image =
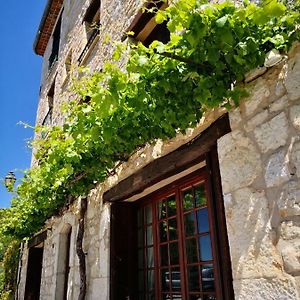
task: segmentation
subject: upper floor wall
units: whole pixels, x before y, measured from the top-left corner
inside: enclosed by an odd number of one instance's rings
[[[72,65],[75,68],[79,66],[90,66],[91,70],[100,70],[102,65],[105,61],[109,60],[113,52],[113,43],[121,40],[143,2],[142,0],[116,0],[112,1],[106,0],[87,0],[83,1],[77,0],[64,0],[54,23],[51,36],[48,40],[47,45],[43,51],[39,53],[44,57],[42,69],[40,96],[36,122],[37,125],[46,124],[62,124],[64,120],[60,108],[63,101],[70,98],[70,94],[67,88],[70,82],[70,71]]]

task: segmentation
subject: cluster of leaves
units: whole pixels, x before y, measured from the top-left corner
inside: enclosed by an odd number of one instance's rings
[[[276,0],[262,1],[260,5],[248,3],[238,6],[231,1],[220,4],[214,4],[198,0],[178,0],[164,11],[158,11],[156,17],[158,23],[166,22],[171,35],[170,43],[164,44],[154,41],[148,49],[141,44],[131,45],[130,49],[123,45],[116,47],[113,63],[106,63],[101,71],[83,77],[73,85],[80,99],[89,101],[72,101],[65,110],[66,118],[65,125],[42,129],[47,131],[47,138],[36,142],[36,155],[39,165],[30,169],[26,174],[17,189],[17,195],[12,202],[12,207],[6,211],[6,220],[1,225],[2,232],[21,238],[28,237],[42,227],[45,221],[66,203],[67,199],[85,194],[98,182],[102,181],[114,172],[115,165],[125,160],[139,147],[159,139],[168,139],[185,130],[196,125],[204,112],[212,108],[221,106],[230,107],[238,103],[239,98],[244,94],[240,86],[246,72],[263,64],[267,52],[275,48],[281,51],[287,51],[293,42],[299,39],[300,14],[295,10],[289,9],[283,3]],[[118,65],[121,58],[124,62],[124,55],[127,61],[121,70]]]
[[[8,236],[2,235],[0,233],[0,299],[4,300],[8,300],[13,299],[13,295],[15,290],[18,265],[19,255],[19,249],[20,243],[19,241]],[[0,211],[0,223],[3,222],[3,217],[6,211],[2,209]]]

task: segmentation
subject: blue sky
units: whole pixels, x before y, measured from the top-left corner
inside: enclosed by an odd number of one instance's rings
[[[46,4],[46,0],[28,0],[26,1],[14,0],[9,1],[2,1],[1,5],[0,20],[0,34],[1,38],[0,57],[0,149],[0,179],[3,179],[8,172],[12,170],[16,172],[17,178],[22,178],[22,172],[18,171],[26,169],[30,166],[31,155],[31,151],[26,145],[27,141],[33,137],[33,130],[16,124],[20,121],[33,125],[35,121],[40,81],[40,77],[42,58],[34,54],[32,45]],[[7,192],[3,184],[0,184],[0,207],[8,207],[10,204],[11,195]]]

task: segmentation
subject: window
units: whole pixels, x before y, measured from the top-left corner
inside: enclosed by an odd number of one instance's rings
[[[51,53],[49,59],[49,64],[48,69],[50,70],[55,62],[56,62],[58,58],[60,39],[61,29],[62,15],[62,11],[59,17],[55,28],[53,33],[53,37],[52,48]]]
[[[53,121],[53,107],[54,99],[55,85],[55,81],[54,81],[49,90],[47,95],[48,107],[48,111],[42,123],[42,126],[51,126]],[[41,133],[41,138],[44,139],[47,137],[48,131],[49,130],[43,130]]]
[[[155,21],[155,14],[148,11],[150,9],[156,7],[162,10],[167,7],[167,3],[160,1],[150,1],[146,5],[146,9],[143,13],[142,9],[137,15],[131,25],[127,30],[127,32],[131,31],[134,32],[134,39],[143,43],[147,47],[155,40],[162,41],[160,42],[167,43],[170,39],[170,33],[166,25],[166,21],[161,24],[157,24]]]
[[[78,62],[81,63],[87,55],[90,49],[94,46],[96,42],[96,38],[99,37],[100,27],[100,0],[93,0],[87,11],[83,20],[83,21],[85,28],[87,43],[84,48],[78,59]]]
[[[231,266],[229,252],[217,153],[215,144],[217,139],[230,130],[227,116],[217,121],[190,143],[181,147],[165,156],[155,160],[136,173],[125,179],[103,195],[103,199],[112,201],[111,212],[111,280],[110,299],[141,299],[150,300],[174,299],[229,300],[234,299],[232,284]]]
[[[176,183],[176,187],[172,186],[163,191],[146,198],[139,204],[138,213],[138,271],[139,285],[138,289],[139,299],[206,299],[212,300],[217,299],[215,277],[217,264],[212,246],[214,239],[211,222],[212,218],[210,207],[209,190],[208,183],[204,169],[193,176]]]
[[[55,87],[55,83],[54,81],[49,90],[47,95],[48,105],[48,111],[42,123],[42,125],[46,126],[50,126],[52,125],[53,107],[54,95]]]

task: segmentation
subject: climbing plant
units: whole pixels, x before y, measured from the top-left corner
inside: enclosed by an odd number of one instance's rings
[[[78,95],[63,110],[67,120],[63,126],[43,127],[36,128],[38,133],[47,132],[47,138],[34,141],[35,156],[39,163],[27,171],[16,191],[17,195],[12,201],[12,207],[5,212],[5,221],[1,223],[0,229],[2,233],[20,238],[28,237],[41,228],[47,218],[54,214],[73,197],[87,194],[90,189],[113,173],[117,164],[128,159],[137,148],[160,139],[169,139],[191,127],[195,126],[205,111],[217,107],[225,107],[229,109],[238,103],[241,96],[245,95],[242,82],[246,72],[263,64],[266,54],[273,48],[285,53],[299,37],[300,14],[295,7],[276,0],[261,1],[259,5],[246,1],[241,5],[235,5],[232,1],[216,4],[195,0],[177,0],[164,11],[157,10],[156,23],[166,22],[171,35],[170,43],[165,44],[155,41],[147,48],[140,43],[136,45],[121,44],[117,45],[111,62],[105,63],[101,71],[86,75],[74,81],[73,89]]]
[[[2,258],[0,264],[2,271],[2,285],[0,288],[0,298],[4,300],[6,300],[13,299],[13,295],[15,290],[18,264],[19,254],[19,250],[20,242],[16,240],[11,240],[7,246],[4,254],[3,259]]]

